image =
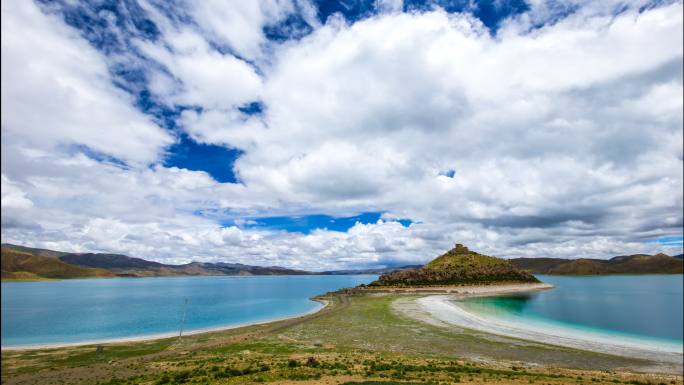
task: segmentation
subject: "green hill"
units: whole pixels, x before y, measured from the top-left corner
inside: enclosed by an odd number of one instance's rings
[[[473,252],[461,244],[457,244],[454,248],[420,268],[396,271],[381,275],[378,280],[369,285],[374,286],[429,286],[475,284],[486,284],[508,282],[539,282],[534,276],[526,272],[518,270],[513,264],[506,260]]]
[[[572,259],[574,260],[555,258],[518,258],[509,260],[518,268],[535,274],[564,275],[594,275],[617,274],[682,274],[684,270],[684,260],[662,254],[651,255],[641,254],[625,256],[618,256],[608,260],[594,259]]]
[[[78,278],[101,277],[113,277],[116,275],[108,270],[97,268],[87,268],[71,265],[63,262],[56,258],[47,256],[35,255],[3,246],[1,250],[1,275],[3,280],[7,279],[26,280]]]

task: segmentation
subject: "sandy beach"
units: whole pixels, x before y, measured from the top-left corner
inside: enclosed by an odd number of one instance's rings
[[[13,351],[32,350],[56,348],[73,347],[100,344],[110,344],[151,341],[161,339],[178,337],[179,333],[175,331],[174,332],[160,333],[147,335],[105,339],[91,340],[69,343],[30,344],[28,345],[4,346],[0,347],[2,351]],[[311,299],[319,304],[315,308],[307,312],[290,317],[282,317],[246,323],[233,324],[229,325],[183,331],[182,335],[187,336],[205,333],[216,332],[240,328],[250,326],[266,324],[274,322],[295,319],[317,313],[325,308],[329,305],[328,301],[321,299]]]
[[[431,295],[396,303],[395,309],[409,317],[436,325],[470,329],[492,334],[566,347],[633,358],[643,359],[659,363],[674,372],[682,372],[682,346],[603,333],[534,322],[517,322],[513,320],[475,314],[458,305],[456,300],[472,296],[496,295],[518,291],[527,291],[525,287],[518,285],[511,286],[470,288],[467,293],[463,291],[448,295]]]

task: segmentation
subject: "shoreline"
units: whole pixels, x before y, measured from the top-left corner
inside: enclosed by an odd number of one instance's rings
[[[443,327],[458,327],[495,335],[592,352],[647,360],[668,368],[672,372],[682,372],[682,349],[672,349],[677,344],[667,347],[653,342],[631,339],[626,336],[613,335],[589,330],[585,331],[535,322],[517,322],[510,320],[484,316],[470,311],[459,305],[452,300],[483,296],[493,296],[512,292],[491,290],[487,292],[471,293],[458,293],[461,295],[450,295],[446,293],[425,296],[406,302],[397,304],[396,309],[408,317]]]
[[[404,294],[408,295],[425,294],[446,294],[462,297],[491,296],[512,293],[545,290],[554,288],[556,286],[546,283],[541,282],[539,283],[505,283],[482,285],[453,285],[406,287],[380,286],[374,287],[367,286],[362,288],[356,288],[352,289],[354,292],[364,294]]]
[[[178,332],[164,332],[137,336],[89,340],[77,342],[59,343],[35,344],[4,346],[0,346],[0,351],[22,351],[63,348],[95,345],[104,344],[115,344],[135,342],[147,342],[180,337]],[[317,313],[330,305],[329,301],[315,297],[309,299],[317,303],[315,308],[304,313],[298,314],[291,316],[274,318],[266,320],[260,320],[252,322],[248,322],[183,331],[182,336],[186,336],[231,330],[245,327],[261,325],[308,316]]]
[[[514,292],[542,290],[553,288],[555,286],[545,283],[516,283],[512,284],[473,285],[453,286],[434,286],[397,288],[389,287],[366,288],[361,289],[364,294],[426,294],[437,293],[464,294],[469,296],[484,295],[494,295]],[[20,345],[0,346],[0,351],[22,351],[65,348],[103,344],[115,344],[137,342],[147,342],[178,337],[178,332],[161,332],[163,333],[148,334],[136,336],[93,339],[78,342],[26,344]],[[260,325],[302,317],[317,313],[328,306],[329,302],[316,296],[309,299],[314,302],[318,302],[318,306],[307,312],[287,317],[281,317],[258,321],[188,330],[183,332],[183,336],[225,331],[245,327]],[[357,290],[358,288],[342,289],[343,290]],[[128,277],[115,277],[119,278],[130,278]]]

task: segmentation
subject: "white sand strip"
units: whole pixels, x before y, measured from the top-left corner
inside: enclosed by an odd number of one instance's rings
[[[487,296],[491,295],[542,290],[553,288],[554,286],[549,284],[548,283],[508,283],[485,285],[462,285],[440,286],[416,286],[412,287],[390,286],[380,286],[376,287],[370,286],[364,287],[361,293],[370,294],[376,293],[381,294],[406,294],[410,295],[421,294],[456,294],[466,296]]]
[[[587,331],[548,324],[532,322],[518,322],[511,320],[479,315],[469,312],[454,302],[454,297],[446,295],[435,295],[420,298],[416,300],[418,307],[435,319],[445,323],[489,333],[573,348],[628,357],[640,358],[655,361],[682,364],[682,346],[654,341],[644,340],[597,332]]]

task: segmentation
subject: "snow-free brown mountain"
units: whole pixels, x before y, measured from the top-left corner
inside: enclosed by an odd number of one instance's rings
[[[641,254],[615,257],[609,260],[591,259],[523,258],[505,260],[475,253],[460,245],[424,266],[416,265],[316,272],[292,269],[275,266],[256,266],[225,262],[213,263],[194,262],[180,265],[165,264],[119,254],[97,253],[71,253],[2,243],[2,279],[51,279],[174,276],[219,275],[328,275],[355,274],[382,274],[378,282],[401,284],[402,280],[416,284],[431,285],[440,282],[491,282],[499,280],[524,282],[533,274],[584,275],[613,274],[681,274],[684,270],[684,262],[681,255],[671,257],[664,254],[649,255]],[[454,259],[458,254],[462,257]]]
[[[360,274],[380,274],[385,272],[413,268],[417,265],[346,270],[315,272],[287,268],[276,266],[257,266],[225,262],[211,263],[195,262],[179,265],[165,264],[120,254],[100,253],[71,253],[2,243],[2,279],[27,280],[51,279],[87,278],[136,277],[183,276],[288,275],[337,275]]]
[[[478,253],[470,250],[462,244],[456,244],[455,247],[420,268],[391,272],[381,275],[378,280],[372,282],[369,286],[432,286],[478,284],[491,284],[508,282],[525,283],[536,283],[540,281],[531,274],[520,270],[507,260]]]
[[[137,277],[170,276],[221,275],[301,275],[316,274],[308,271],[291,269],[275,266],[254,266],[235,263],[209,263],[195,262],[179,265],[171,265],[118,254],[96,253],[71,253],[6,244],[2,244],[2,279],[55,279],[97,277]]]
[[[117,276],[109,270],[98,268],[91,268],[72,265],[61,261],[56,257],[45,256],[38,253],[36,254],[3,246],[1,250],[1,276],[3,280],[13,279],[18,280],[62,279],[69,278],[109,278]]]
[[[655,255],[639,254],[613,257],[607,260],[595,259],[525,258],[510,259],[511,263],[520,269],[536,274],[563,275],[593,275],[616,274],[682,274],[684,270],[684,260],[679,256],[673,257],[660,253]]]

